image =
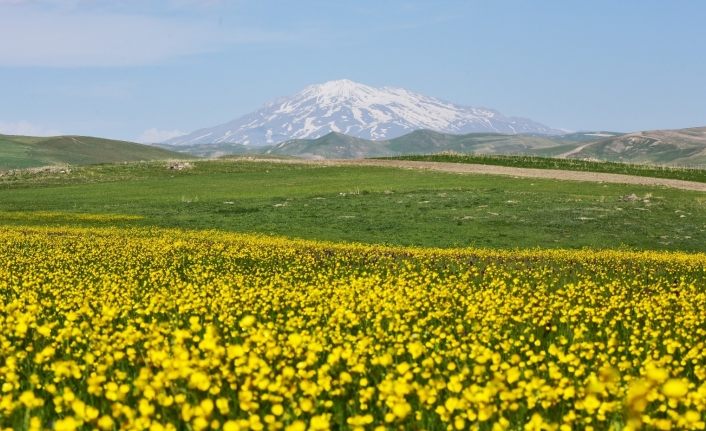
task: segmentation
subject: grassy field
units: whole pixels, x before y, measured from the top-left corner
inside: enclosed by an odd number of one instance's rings
[[[704,429],[706,417],[705,254],[681,251],[706,251],[706,194],[665,188],[468,175],[362,166],[331,166],[221,160],[180,165],[158,162],[90,166],[62,170],[10,172],[0,175],[0,429],[71,431],[85,429],[216,430],[440,430]]]
[[[453,246],[578,248],[583,247],[706,251],[706,196],[702,193],[628,185],[583,183],[473,175],[462,175],[369,167],[325,167],[233,161],[194,162],[194,168],[178,171],[168,169],[164,163],[141,163],[77,168],[68,173],[27,173],[0,177],[0,224],[156,226],[266,233],[300,238],[405,245],[447,247]],[[115,219],[95,218],[93,214],[113,214]]]
[[[542,169],[554,169],[608,173],[685,180],[689,181],[706,182],[706,169],[684,168],[643,164],[635,164],[601,161],[593,161],[573,159],[563,159],[547,157],[529,156],[497,155],[465,154],[433,154],[429,155],[416,155],[389,157],[389,159],[459,163],[479,164]]]

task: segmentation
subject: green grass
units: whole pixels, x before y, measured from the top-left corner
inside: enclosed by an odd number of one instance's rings
[[[239,161],[203,161],[194,163],[194,169],[179,171],[167,170],[165,163],[141,163],[77,168],[68,173],[24,174],[0,177],[0,224],[72,225],[135,225],[259,232],[303,238],[421,246],[544,247],[622,247],[638,249],[673,249],[706,251],[706,195],[701,193],[653,187],[521,179],[481,175],[464,175],[374,167],[327,167]],[[92,220],[79,214],[140,215],[138,220],[123,219]],[[642,199],[624,202],[620,197],[634,193]]]
[[[417,155],[386,157],[388,159],[460,163],[493,165],[526,168],[571,170],[632,175],[639,176],[685,180],[689,181],[706,182],[706,169],[670,167],[666,166],[621,163],[617,162],[592,161],[572,159],[561,159],[546,157],[467,154],[433,154],[431,155]]]

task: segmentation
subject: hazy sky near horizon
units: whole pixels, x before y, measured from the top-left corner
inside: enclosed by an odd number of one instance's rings
[[[325,0],[163,0],[0,0],[0,133],[29,134],[82,134],[149,142],[225,122],[255,110],[272,99],[296,93],[308,84],[344,78],[375,86],[399,86],[463,105],[491,107],[507,115],[527,117],[558,129],[619,131],[706,126],[706,1],[694,0],[497,1],[447,0],[358,0],[349,2]]]

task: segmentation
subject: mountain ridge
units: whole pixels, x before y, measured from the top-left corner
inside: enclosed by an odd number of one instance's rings
[[[308,86],[294,95],[277,99],[267,103],[257,110],[229,122],[209,128],[202,128],[184,136],[173,138],[164,142],[171,145],[181,145],[237,143],[255,147],[276,144],[293,139],[318,138],[330,132],[338,132],[375,141],[395,138],[415,130],[426,129],[449,133],[464,134],[476,132],[488,132],[513,134],[530,133],[553,135],[564,133],[523,117],[507,117],[492,109],[463,106],[401,88],[387,86],[378,88],[343,79]]]

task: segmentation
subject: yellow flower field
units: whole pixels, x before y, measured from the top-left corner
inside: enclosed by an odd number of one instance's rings
[[[0,429],[168,429],[281,430],[484,429],[568,430],[575,429],[705,429],[706,414],[706,255],[623,251],[475,250],[442,250],[345,245],[225,233],[148,229],[13,228],[0,228]]]

